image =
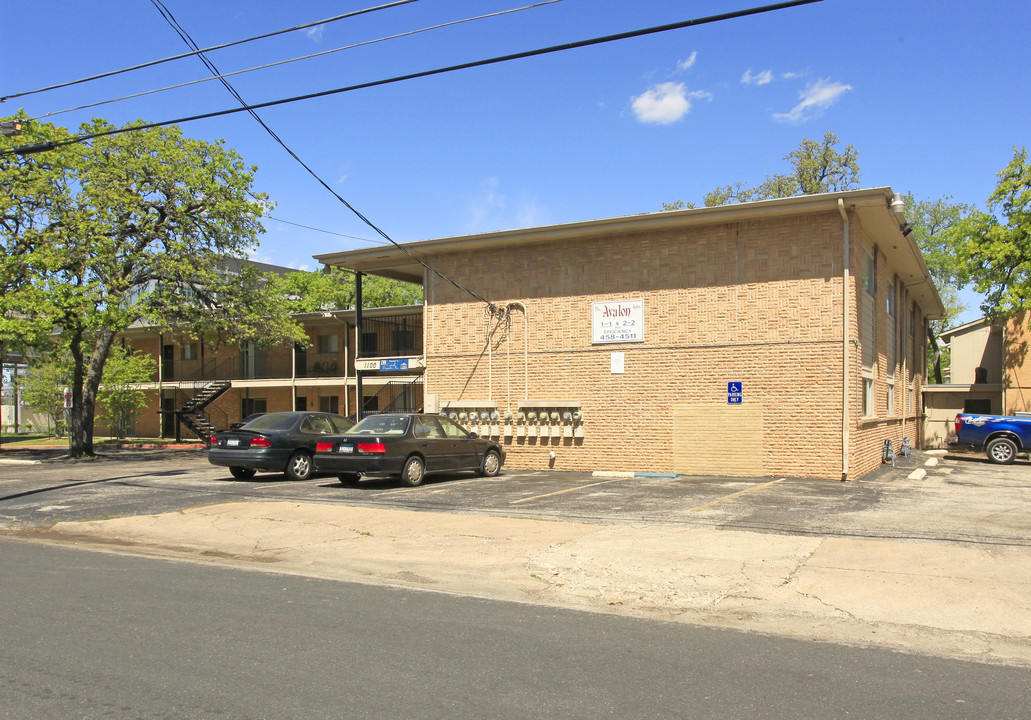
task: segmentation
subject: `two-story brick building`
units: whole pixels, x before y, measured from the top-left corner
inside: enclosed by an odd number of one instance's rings
[[[924,379],[926,323],[944,309],[906,223],[902,203],[889,187],[648,214],[409,243],[404,248],[378,247],[316,256],[322,263],[424,284],[425,408],[452,414],[477,431],[503,439],[510,468],[647,471],[705,474],[855,478],[880,465],[883,441],[921,438],[919,400]]]
[[[259,412],[311,409],[351,415],[357,411],[359,386],[356,367],[358,334],[355,309],[296,315],[308,335],[308,344],[263,349],[249,345],[226,344],[160,333],[156,328],[140,324],[122,335],[121,341],[156,361],[153,381],[140,386],[147,394],[147,407],[137,417],[132,433],[145,437],[194,437],[189,416],[181,411],[202,393],[214,394],[213,400],[193,414],[203,436],[209,428],[224,429],[228,424]],[[368,378],[362,384],[363,407],[367,410],[422,409],[423,320],[421,306],[364,309],[361,333],[363,362],[377,365],[388,360],[396,369]],[[108,431],[101,418],[96,429],[101,433]]]

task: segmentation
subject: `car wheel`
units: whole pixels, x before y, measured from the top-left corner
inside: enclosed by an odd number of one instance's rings
[[[501,458],[499,454],[496,450],[488,450],[485,454],[481,463],[479,473],[482,476],[492,477],[499,474],[501,467]]]
[[[425,474],[425,465],[423,459],[417,456],[411,456],[405,463],[401,476],[402,482],[406,485],[414,487],[419,485],[423,482]]]
[[[284,473],[292,480],[306,480],[311,476],[313,468],[311,458],[307,453],[299,451],[294,453],[289,459]]]
[[[359,475],[356,473],[342,473],[337,476],[341,484],[345,486],[351,486],[356,485],[359,481]]]
[[[1012,464],[1014,461],[1018,452],[1016,444],[1011,440],[1007,438],[997,438],[990,441],[986,447],[986,451],[989,461],[996,464]]]
[[[240,467],[234,467],[229,468],[230,472],[235,479],[242,480],[248,480],[254,477],[256,473],[256,470]]]

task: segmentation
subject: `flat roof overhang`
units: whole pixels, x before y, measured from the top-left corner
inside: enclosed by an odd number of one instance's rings
[[[419,260],[433,255],[510,247],[573,239],[585,239],[644,232],[769,219],[827,212],[838,213],[838,199],[842,201],[846,210],[857,214],[860,220],[928,318],[935,319],[944,314],[944,307],[918,247],[911,235],[903,235],[905,219],[892,211],[891,204],[895,196],[890,187],[798,196],[719,206],[650,213],[564,224],[452,237],[314,255],[314,259],[326,265],[423,285],[425,268]]]

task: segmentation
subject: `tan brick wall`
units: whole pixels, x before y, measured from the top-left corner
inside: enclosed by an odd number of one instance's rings
[[[487,345],[488,320],[484,306],[431,275],[427,290],[427,391],[442,402],[492,400],[501,412],[517,412],[525,393],[530,401],[575,400],[583,404],[583,438],[506,438],[508,467],[534,469],[669,471],[674,470],[674,407],[703,416],[705,407],[727,408],[727,382],[743,382],[743,406],[761,410],[761,474],[839,478],[841,473],[842,331],[842,225],[840,215],[828,214],[597,239],[581,239],[431,257],[430,262],[445,274],[503,307],[514,301],[525,305],[528,329],[518,308],[496,329]],[[884,422],[901,436],[904,411],[887,418],[884,298],[878,296],[878,422],[862,421],[858,354],[851,362],[850,403],[853,471],[866,472],[879,464]],[[641,299],[645,301],[645,342],[591,345],[592,302]],[[851,347],[858,353],[858,255],[864,242],[861,227],[853,231]],[[736,443],[726,429],[700,423],[696,431],[714,454]],[[613,351],[625,352],[625,373],[611,374],[609,360]],[[909,395],[901,371],[897,369],[898,409]],[[698,461],[696,474],[735,469]],[[524,391],[524,348],[529,352],[529,387]],[[751,455],[737,467],[755,473]],[[878,272],[890,272],[883,261]]]

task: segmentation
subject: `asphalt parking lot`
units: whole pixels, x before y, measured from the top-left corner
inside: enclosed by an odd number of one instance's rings
[[[920,452],[850,483],[797,478],[738,478],[695,476],[608,477],[587,473],[505,470],[496,478],[481,478],[469,473],[431,477],[424,486],[409,489],[392,480],[365,480],[355,487],[344,487],[333,477],[317,477],[301,482],[288,481],[282,474],[260,474],[250,481],[234,480],[224,468],[211,467],[201,449],[129,449],[108,451],[98,460],[68,461],[56,450],[30,452],[5,450],[0,457],[0,528],[46,527],[54,522],[155,514],[203,505],[244,500],[275,500],[598,523],[658,523],[791,534],[948,541],[992,545],[1031,546],[1031,464],[1024,459],[1011,466],[990,465],[977,456],[949,456],[935,466],[924,466],[929,457]],[[926,475],[913,480],[912,472],[925,467]]]

